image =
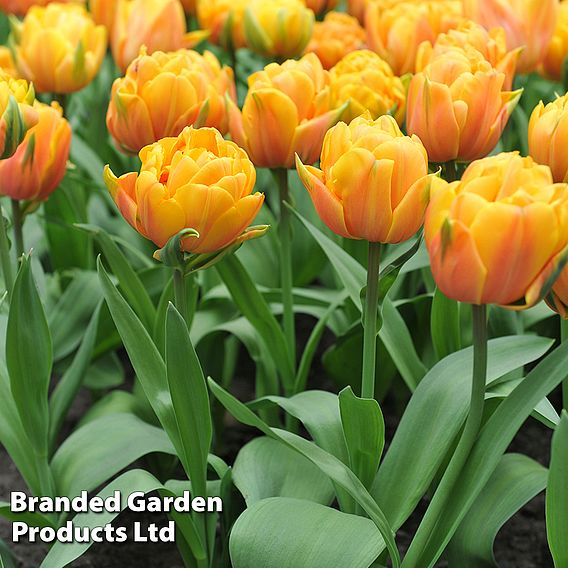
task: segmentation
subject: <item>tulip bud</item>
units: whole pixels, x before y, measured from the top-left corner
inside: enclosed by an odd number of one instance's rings
[[[71,141],[71,129],[69,124],[65,119],[61,108],[55,101],[50,106],[42,103],[36,102],[33,108],[37,111],[39,119],[37,124],[29,130],[13,156],[5,160],[0,160],[0,195],[5,195],[17,200],[34,201],[44,201],[59,185],[65,174]]]
[[[244,28],[244,12],[251,0],[199,0],[197,6],[197,15],[200,27],[208,31],[210,34],[208,40],[213,43],[220,46],[227,50],[231,50],[241,48],[247,45]]]
[[[127,152],[137,153],[145,146],[166,137],[179,135],[184,128],[190,125],[214,127],[226,134],[228,126],[225,96],[236,99],[235,87],[232,69],[222,66],[212,53],[207,51],[202,55],[194,51],[184,50],[167,53],[158,51],[148,56],[143,49],[140,56],[129,65],[125,77],[114,80],[107,116],[107,126],[117,145]]]
[[[397,243],[408,239],[417,232],[423,222],[424,214],[429,198],[429,190],[433,175],[428,175],[428,158],[425,149],[417,137],[404,136],[393,117],[386,115],[374,121],[364,117],[357,118],[348,125],[341,122],[326,133],[321,156],[320,169],[302,164],[297,156],[297,169],[304,186],[308,189],[316,210],[323,221],[332,231],[344,237],[354,239],[365,239],[372,242]]]
[[[504,153],[473,162],[466,170],[461,180],[450,184],[442,180],[436,182],[426,216],[425,237],[435,281],[442,292],[451,299],[476,304],[497,304],[515,309],[523,309],[533,305],[545,295],[566,258],[568,251],[568,185],[554,184],[548,167],[535,164],[530,157],[524,158],[515,153]]]
[[[5,14],[19,16],[25,16],[29,9],[33,6],[45,6],[54,0],[0,0],[0,11],[4,12]],[[65,3],[67,0],[56,0]],[[68,0],[72,2],[76,0]]]
[[[194,229],[200,236],[189,236],[181,241],[182,250],[192,253],[207,253],[214,252],[256,235],[255,231],[247,232],[247,228],[259,211],[264,200],[264,194],[253,193],[256,177],[255,168],[244,151],[232,142],[224,140],[218,131],[208,128],[195,129],[188,127],[176,138],[165,138],[142,149],[139,155],[142,163],[140,173],[130,172],[117,178],[107,165],[104,172],[105,182],[122,215],[134,229],[160,247],[164,247],[169,239],[185,229]]]
[[[529,147],[529,153],[538,163],[547,165],[551,169],[554,181],[559,182],[568,182],[568,155],[566,151],[566,146],[568,139],[568,95],[565,95],[546,105],[541,101],[533,111],[529,123],[528,135]]]
[[[259,167],[278,168],[293,168],[295,152],[306,163],[314,163],[319,157],[325,132],[340,120],[344,107],[338,109],[332,106],[329,72],[325,71],[316,55],[308,54],[298,61],[290,59],[281,65],[273,63],[249,77],[249,90],[241,113],[233,101],[228,101],[229,111],[229,129],[233,140],[246,149],[253,162]]]
[[[14,35],[16,61],[18,68],[23,76],[34,83],[37,92],[68,93],[78,91],[90,83],[98,72],[106,51],[106,29],[102,26],[97,26],[82,5],[52,3],[44,7],[34,6],[29,11]]]
[[[33,87],[24,80],[12,78],[0,70],[0,161],[13,155],[23,140],[28,130],[37,124],[39,118],[37,112],[32,106],[34,102],[35,95]]]
[[[479,23],[488,29],[502,27],[506,30],[508,49],[523,48],[518,64],[518,73],[528,73],[536,69],[543,59],[555,29],[558,12],[558,0],[463,0],[464,16]]]
[[[548,46],[542,65],[544,71],[547,76],[557,81],[563,80],[565,61],[568,54],[568,2],[562,1],[559,7],[558,17],[554,34]]]
[[[503,90],[506,78],[504,73],[495,69],[474,49],[463,50],[455,48],[436,58],[412,78],[409,89],[407,103],[407,129],[409,133],[418,135],[427,149],[430,159],[435,162],[444,162],[455,160],[468,162],[485,156],[491,152],[496,145],[509,118],[521,95],[521,91],[508,92]]]
[[[323,22],[315,22],[312,37],[306,49],[306,53],[312,52],[317,55],[325,69],[330,69],[340,61],[344,56],[353,51],[364,48],[366,36],[365,30],[359,24],[357,20],[347,14],[336,12],[329,12],[325,17]]]
[[[295,57],[303,52],[311,37],[314,23],[314,13],[310,10],[299,0],[252,0],[245,11],[244,20],[244,28],[248,46],[254,51],[266,57],[282,59]]]
[[[375,0],[369,3],[366,14],[365,25],[367,32],[367,42],[370,48],[388,62],[396,75],[401,76],[405,74],[414,72],[416,56],[419,45],[425,41],[434,43],[438,35],[456,27],[463,21],[461,1],[457,0],[441,0],[393,2],[389,0]]]
[[[338,0],[304,0],[306,7],[312,10],[314,14],[319,15],[323,14],[332,10],[337,6]]]
[[[547,304],[564,319],[568,319],[568,268],[564,268],[560,275],[553,286],[551,294],[547,298]]]

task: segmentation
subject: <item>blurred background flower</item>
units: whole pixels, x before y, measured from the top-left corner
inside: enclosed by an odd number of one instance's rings
[[[225,49],[230,50],[241,48],[247,45],[244,28],[244,12],[251,0],[198,0],[197,5],[197,16],[200,27],[209,32],[209,41],[215,44],[219,45]]]
[[[568,0],[563,0],[560,4],[555,31],[546,51],[542,64],[543,69],[546,75],[551,78],[558,81],[563,80],[564,66],[566,58],[568,55]]]

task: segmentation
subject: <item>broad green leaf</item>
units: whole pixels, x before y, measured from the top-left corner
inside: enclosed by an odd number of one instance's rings
[[[93,361],[89,366],[85,375],[83,385],[90,390],[99,392],[119,387],[125,383],[125,371],[124,366],[117,352],[111,351]]]
[[[438,360],[442,359],[448,355],[461,349],[460,312],[460,306],[458,302],[448,298],[436,287],[433,298],[431,316],[431,334],[434,347]]]
[[[54,525],[49,518],[41,513],[28,511],[15,513],[11,511],[11,504],[8,502],[0,501],[0,516],[11,521],[20,521],[34,527],[54,527]]]
[[[248,507],[261,500],[271,497],[287,497],[312,501],[326,505],[330,504],[334,495],[334,489],[328,478],[322,471],[306,458],[283,443],[268,437],[260,437],[252,440],[240,450],[234,463],[232,475],[234,483],[244,497]]]
[[[492,553],[494,540],[501,527],[522,507],[546,487],[548,472],[545,468],[530,458],[520,454],[505,454],[455,533],[446,551],[446,556],[450,565],[462,568],[499,568]]]
[[[568,443],[568,414],[565,409],[562,413],[560,422],[553,436],[551,454],[550,471],[546,495],[546,513],[548,542],[556,567],[559,568],[568,565]]]
[[[231,560],[234,568],[369,568],[380,553],[384,546],[381,536],[372,522],[366,518],[347,514],[319,504],[304,500],[276,497],[257,502],[240,516],[231,531],[230,544]]]
[[[79,427],[102,416],[107,416],[113,414],[132,414],[139,417],[143,414],[139,400],[136,396],[131,393],[121,390],[113,390],[91,406],[88,411],[84,414],[79,422]]]

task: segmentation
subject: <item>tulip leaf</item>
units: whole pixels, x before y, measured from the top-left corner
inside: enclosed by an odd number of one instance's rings
[[[154,257],[166,266],[183,269],[187,255],[182,250],[182,239],[189,238],[199,238],[199,233],[194,229],[190,228],[186,228],[169,238],[163,248],[159,249],[154,253]]]

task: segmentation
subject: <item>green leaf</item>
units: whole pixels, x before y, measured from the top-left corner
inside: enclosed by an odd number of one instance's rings
[[[439,360],[461,349],[460,312],[460,308],[459,303],[446,297],[438,288],[436,288],[432,304],[431,319],[431,323],[430,327],[432,339],[437,358]]]
[[[340,512],[331,508],[309,501],[278,497],[259,501],[241,515],[231,530],[230,546],[231,560],[234,568],[369,568],[384,546],[380,535],[373,523],[365,518]]]
[[[268,437],[259,437],[246,444],[239,452],[235,461],[232,474],[234,483],[244,497],[248,507],[263,499],[271,497],[286,497],[307,500],[328,505],[334,496],[334,489],[327,476],[309,460],[297,452],[280,442]]]
[[[545,468],[527,456],[516,454],[507,454],[502,457],[500,462],[457,530],[446,551],[447,559],[450,565],[462,568],[498,568],[493,555],[493,543],[500,528],[522,507],[546,487],[548,472]]]
[[[565,409],[562,413],[560,422],[553,436],[551,454],[550,471],[546,495],[546,513],[548,542],[556,567],[559,568],[568,565],[568,469],[568,414]]]
[[[54,525],[49,518],[38,512],[28,512],[30,511],[13,513],[9,502],[0,501],[0,515],[6,519],[12,521],[20,521],[34,527],[54,527]]]

